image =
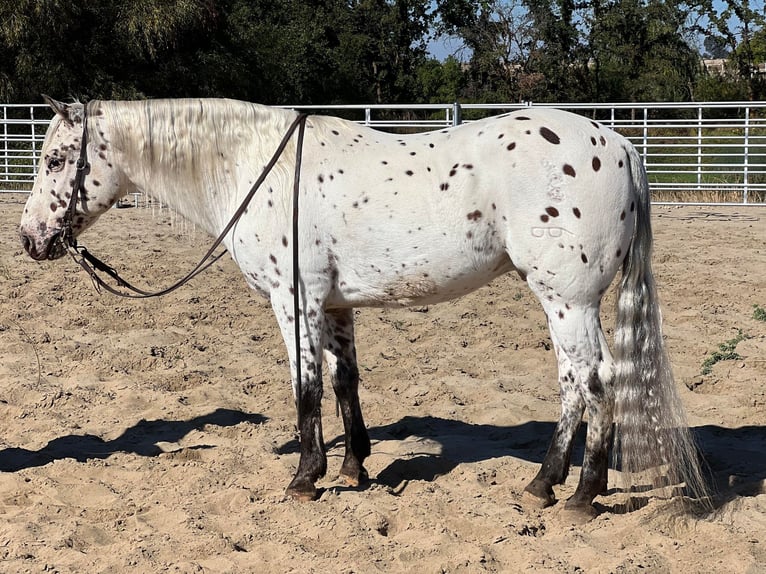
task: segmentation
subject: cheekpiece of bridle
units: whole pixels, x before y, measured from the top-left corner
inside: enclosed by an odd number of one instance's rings
[[[90,166],[87,155],[88,136],[87,125],[87,111],[88,103],[83,105],[83,133],[82,133],[80,154],[76,166],[76,174],[72,184],[72,190],[69,204],[63,218],[62,229],[59,235],[59,242],[68,250],[77,250],[77,244],[73,230],[74,220],[76,209],[80,196],[85,197],[85,193],[84,184],[86,176],[90,171]]]

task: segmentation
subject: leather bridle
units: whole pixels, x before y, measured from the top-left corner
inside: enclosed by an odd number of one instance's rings
[[[70,202],[64,215],[62,227],[58,240],[77,263],[89,274],[97,291],[102,288],[115,295],[130,298],[143,298],[158,297],[176,290],[209,267],[225,254],[226,250],[213,257],[214,252],[220,245],[245,212],[253,197],[280,158],[293,134],[297,131],[296,160],[293,188],[292,235],[293,277],[294,285],[293,290],[296,374],[296,407],[298,415],[298,433],[300,428],[302,382],[299,314],[300,310],[299,244],[298,240],[299,190],[304,134],[308,115],[301,113],[292,122],[273,155],[226,226],[200,261],[188,274],[172,285],[159,291],[149,292],[133,286],[119,275],[117,271],[90,253],[85,247],[78,245],[73,229],[76,207],[80,197],[86,197],[85,179],[90,170],[87,154],[88,136],[88,104],[83,105],[83,132],[76,176],[73,181]],[[118,286],[128,289],[130,293],[120,290],[109,285],[98,275],[97,271],[104,272],[115,280]]]
[[[295,267],[298,260],[297,243],[298,200],[303,142],[307,114],[299,114],[291,124],[271,158],[228,223],[196,266],[185,276],[172,285],[156,292],[150,292],[134,286],[120,276],[114,268],[100,260],[77,242],[73,229],[76,207],[80,198],[86,196],[85,179],[90,170],[90,165],[87,154],[88,136],[88,103],[83,106],[83,131],[80,154],[77,163],[77,172],[73,181],[70,202],[63,217],[62,228],[58,240],[75,260],[90,276],[98,292],[102,288],[111,293],[125,298],[143,298],[158,297],[176,290],[195,277],[223,256],[225,251],[213,257],[214,252],[220,245],[245,212],[253,197],[280,158],[293,134],[298,130],[298,137],[293,194],[293,258]],[[119,287],[123,287],[131,292],[121,291],[108,284],[98,275],[98,271],[105,273],[114,279]],[[297,280],[297,266],[294,271]]]

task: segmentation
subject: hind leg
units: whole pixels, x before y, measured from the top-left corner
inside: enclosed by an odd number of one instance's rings
[[[548,507],[556,502],[553,486],[564,483],[568,475],[571,455],[575,435],[581,422],[585,407],[584,401],[577,387],[575,379],[575,369],[566,354],[562,353],[551,328],[551,333],[559,364],[558,370],[559,374],[561,409],[561,415],[542,465],[537,475],[524,490],[536,498],[541,507]]]
[[[542,499],[543,504],[552,502],[552,485],[562,483],[567,474],[574,436],[584,410],[588,412],[588,427],[582,472],[575,494],[566,502],[566,509],[588,518],[595,514],[592,504],[594,497],[606,491],[609,447],[614,404],[613,382],[614,366],[600,325],[598,305],[582,307],[567,306],[563,309],[546,299],[544,305],[559,359],[559,371],[562,393],[562,416],[540,472],[526,490]]]
[[[367,480],[368,475],[363,463],[371,451],[371,444],[364,422],[358,396],[359,375],[354,342],[353,309],[328,311],[325,320],[324,354],[325,360],[340,409],[344,426],[345,442],[345,456],[340,472],[340,478],[350,486],[358,486]]]
[[[566,503],[566,509],[593,516],[595,512],[592,506],[592,501],[597,495],[606,493],[608,480],[608,452],[611,441],[614,410],[614,364],[599,323],[598,328],[598,360],[596,365],[591,365],[590,370],[582,372],[581,387],[588,414],[588,428],[586,438],[586,445],[581,476],[575,493]]]

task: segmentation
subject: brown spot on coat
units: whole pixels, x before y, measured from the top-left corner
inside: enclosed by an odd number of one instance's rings
[[[480,210],[476,210],[472,212],[467,214],[467,219],[469,220],[476,221],[482,217],[482,213]]]
[[[539,129],[540,135],[549,142],[556,145],[560,144],[560,139],[558,135],[550,129],[544,126]]]
[[[576,175],[575,169],[570,165],[569,164],[565,164],[563,168],[563,172],[567,175],[574,178]]]

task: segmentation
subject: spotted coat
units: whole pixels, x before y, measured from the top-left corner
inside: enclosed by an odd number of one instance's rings
[[[539,299],[546,314],[558,359],[563,413],[542,468],[526,489],[544,506],[555,502],[553,487],[566,479],[575,432],[586,409],[589,417],[584,465],[578,489],[567,506],[589,516],[593,498],[606,487],[607,454],[614,412],[616,368],[599,322],[600,299],[620,268],[636,266],[638,279],[620,301],[626,309],[652,278],[647,261],[651,241],[645,173],[634,147],[623,137],[584,117],[552,109],[527,109],[444,130],[405,136],[383,133],[337,118],[312,116],[307,120],[300,185],[300,301],[302,380],[299,419],[301,458],[287,493],[302,499],[316,496],[315,481],[327,471],[321,426],[322,362],[326,361],[343,416],[347,449],[340,476],[354,486],[367,478],[363,463],[371,449],[360,406],[352,308],[363,306],[398,306],[430,304],[458,297],[509,271],[516,270]],[[84,198],[76,213],[75,231],[78,235],[121,196],[135,190],[153,194],[214,236],[223,228],[295,116],[295,112],[224,100],[174,100],[149,102],[91,102],[89,127],[91,167]],[[295,151],[289,147],[225,242],[250,286],[270,299],[290,355],[295,393],[296,359],[292,344],[296,320],[292,300],[297,285],[292,273],[291,196]],[[82,105],[50,102],[58,114],[46,138],[39,175],[22,217],[20,233],[27,252],[38,259],[59,257],[63,252],[55,240],[66,205],[82,128]],[[626,318],[623,340],[627,342],[636,327]]]

